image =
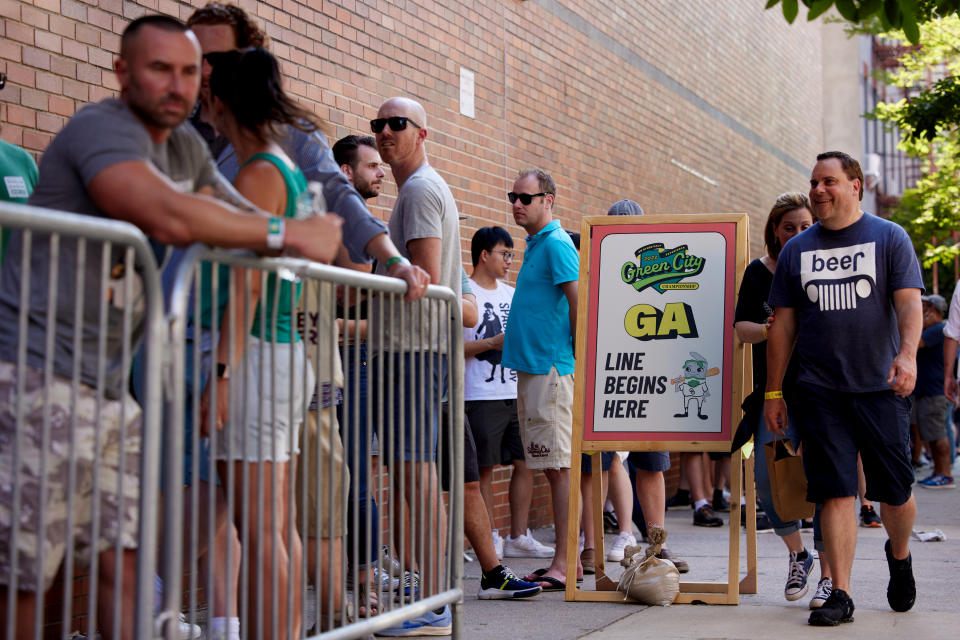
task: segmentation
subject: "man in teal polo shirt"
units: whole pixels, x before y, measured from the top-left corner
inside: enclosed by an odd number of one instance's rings
[[[521,436],[529,469],[543,469],[550,485],[557,543],[554,557],[549,567],[528,576],[524,580],[538,581],[544,591],[563,589],[566,572],[566,535],[568,519],[569,471],[571,460],[574,355],[573,340],[575,329],[579,267],[579,256],[569,236],[552,216],[556,186],[551,176],[541,169],[527,169],[520,172],[508,196],[516,223],[527,231],[526,246],[503,346],[502,366],[518,371],[518,410]]]

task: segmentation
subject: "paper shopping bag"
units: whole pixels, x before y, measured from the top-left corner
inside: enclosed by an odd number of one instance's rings
[[[801,457],[797,454],[790,439],[780,439],[765,444],[766,461],[775,511],[782,521],[787,522],[814,517],[815,505],[806,500],[807,483]]]

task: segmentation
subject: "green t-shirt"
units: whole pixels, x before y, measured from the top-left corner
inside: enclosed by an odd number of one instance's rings
[[[272,274],[268,276],[266,289],[261,291],[260,302],[255,310],[251,335],[261,338],[261,304],[266,302],[265,313],[266,325],[262,338],[266,341],[281,343],[300,342],[300,336],[293,327],[291,308],[295,314],[302,288],[301,282],[293,288],[288,280],[280,280],[279,298],[277,296],[277,276]],[[267,160],[275,166],[283,177],[287,192],[286,208],[283,217],[292,218],[296,215],[298,199],[306,191],[307,181],[301,170],[295,166],[291,167],[283,158],[270,154],[261,153],[251,157],[243,166],[257,159]],[[204,263],[201,270],[201,325],[211,329],[213,322],[211,318],[212,284],[212,264]],[[229,269],[221,265],[218,270],[217,323],[226,311],[229,297]],[[277,302],[276,335],[275,340],[272,331],[275,298]],[[258,273],[252,273],[251,278],[259,277]]]
[[[33,192],[38,180],[38,168],[32,156],[22,148],[4,141],[0,140],[0,200],[25,204],[29,196]],[[5,256],[9,235],[9,230],[3,227],[0,245],[0,265]]]

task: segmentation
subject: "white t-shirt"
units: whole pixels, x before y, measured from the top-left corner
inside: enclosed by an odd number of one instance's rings
[[[501,364],[502,351],[492,349],[465,359],[464,371],[465,389],[465,401],[482,400],[515,399],[517,395],[517,372],[512,369],[504,369]],[[477,300],[480,319],[475,327],[463,330],[464,342],[494,337],[505,332],[515,288],[498,281],[496,289],[490,290],[483,288],[470,278],[470,285]]]

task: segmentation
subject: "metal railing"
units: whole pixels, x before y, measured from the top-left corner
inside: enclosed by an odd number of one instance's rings
[[[2,323],[0,353],[4,390],[0,416],[0,472],[3,476],[0,505],[0,560],[4,586],[2,638],[37,637],[44,633],[45,609],[61,622],[58,637],[68,637],[76,618],[92,638],[97,628],[118,630],[132,623],[136,637],[148,637],[152,628],[154,553],[137,553],[135,572],[117,560],[124,550],[156,548],[158,475],[160,372],[158,355],[162,352],[165,332],[158,268],[148,241],[141,231],[128,223],[0,202],[0,227],[12,233],[0,279],[0,313],[8,319],[16,313],[16,324]],[[145,336],[145,384],[148,400],[140,410],[128,394],[131,361],[141,334]],[[74,609],[74,575],[88,582],[85,605]],[[47,601],[46,594],[60,574],[58,601]],[[33,606],[24,606],[20,599],[29,593],[36,597]]]
[[[430,286],[424,300],[406,303],[404,282],[290,258],[269,258],[192,246],[178,265],[166,318],[155,252],[142,232],[126,223],[0,202],[0,227],[14,232],[0,280],[0,317],[17,315],[0,330],[0,387],[7,385],[0,416],[0,518],[0,572],[7,573],[0,638],[19,638],[23,622],[33,620],[29,637],[71,637],[75,630],[92,637],[215,637],[238,623],[241,638],[361,638],[453,604],[453,636],[461,637],[463,513],[461,481],[451,482],[445,505],[438,476],[463,477],[462,342],[459,301],[448,288]],[[362,321],[354,302],[372,301],[371,318]],[[36,593],[36,607],[22,607],[22,595]],[[129,396],[129,388],[136,388],[143,414]],[[442,412],[447,426],[433,434]],[[141,333],[145,351],[137,356]]]
[[[188,626],[212,617],[239,618],[243,638],[288,638],[292,637],[361,638],[453,603],[454,625],[459,625],[462,585],[462,483],[451,483],[448,519],[437,479],[442,471],[462,475],[462,338],[459,301],[449,289],[431,286],[422,301],[405,303],[403,281],[288,258],[268,259],[194,246],[179,265],[168,318],[172,344],[170,379],[191,384],[167,384],[165,451],[183,451],[185,433],[189,434],[188,451],[212,451],[209,461],[195,455],[187,476],[208,478],[181,492],[182,458],[170,459],[165,463],[164,522],[184,520],[181,531],[166,527],[163,550],[166,621],[183,608]],[[362,321],[350,302],[371,301],[371,318]],[[443,410],[450,430],[432,434]],[[240,543],[238,550],[222,532],[232,526]],[[216,428],[218,403],[230,411]],[[239,564],[244,568],[233,591],[229,583]],[[272,391],[288,388],[297,391],[288,398]],[[167,638],[177,637],[175,623],[165,630]],[[369,384],[364,379],[365,357],[369,363]],[[369,449],[378,443],[376,463]],[[189,425],[208,425],[202,433]],[[293,337],[299,326],[303,343]],[[444,391],[450,402],[441,409]],[[297,436],[301,422],[308,432]]]

